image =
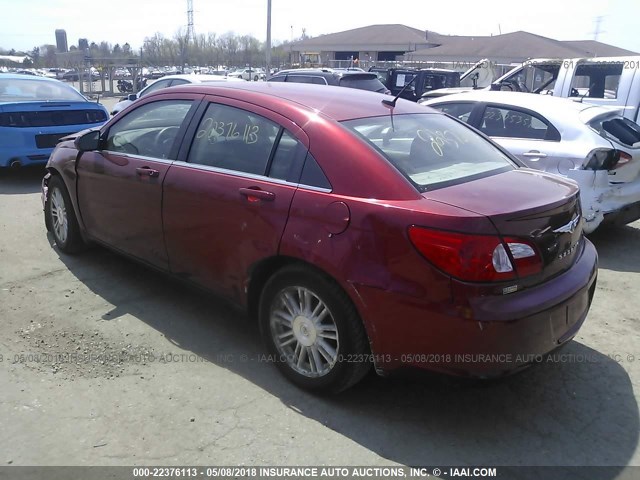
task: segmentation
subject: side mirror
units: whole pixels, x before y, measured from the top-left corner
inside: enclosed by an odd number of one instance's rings
[[[81,152],[98,150],[99,146],[100,136],[100,130],[91,130],[76,138],[74,142],[75,147]]]
[[[138,99],[137,94],[129,94],[127,98],[130,101],[134,101]]]

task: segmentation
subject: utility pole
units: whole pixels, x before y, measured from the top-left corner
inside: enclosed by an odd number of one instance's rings
[[[267,0],[267,26],[266,49],[266,78],[270,77],[271,71],[270,65],[271,61],[271,0]]]
[[[597,16],[595,20],[595,29],[593,33],[593,39],[597,41],[600,34],[604,33],[601,29],[601,24],[603,20],[604,16]]]

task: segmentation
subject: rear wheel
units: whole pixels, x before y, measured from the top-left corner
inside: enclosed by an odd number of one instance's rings
[[[83,249],[84,245],[69,194],[63,181],[59,176],[55,175],[49,179],[48,188],[48,197],[45,206],[46,223],[47,227],[51,232],[59,249],[66,253],[75,253]]]
[[[276,273],[267,283],[261,295],[260,308],[260,324],[262,335],[271,356],[282,373],[295,384],[306,389],[339,392],[358,382],[370,369],[368,340],[362,323],[352,303],[343,290],[334,282],[312,269],[304,266],[290,266]]]

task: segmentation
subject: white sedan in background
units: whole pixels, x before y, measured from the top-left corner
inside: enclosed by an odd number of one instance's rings
[[[130,94],[115,105],[110,113],[113,116],[123,110],[140,97],[157,90],[171,86],[193,83],[233,82],[238,82],[243,80],[237,78],[233,78],[216,75],[176,74],[178,75],[168,75],[164,76],[150,84],[139,92]]]
[[[440,110],[473,126],[491,138],[519,159],[525,166],[564,176],[576,181],[580,187],[585,233],[593,232],[601,223],[625,224],[640,218],[640,126],[622,116],[617,110],[560,98],[523,93],[492,91],[474,91],[421,102],[422,104]]]

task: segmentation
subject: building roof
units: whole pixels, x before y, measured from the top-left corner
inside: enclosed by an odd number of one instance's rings
[[[298,51],[403,51],[410,52],[405,55],[407,60],[454,60],[463,59],[476,61],[483,58],[488,58],[505,62],[520,61],[530,58],[567,58],[601,56],[637,55],[637,53],[593,40],[561,41],[523,31],[491,36],[468,36],[446,35],[426,30],[422,30],[399,24],[378,24],[319,36],[292,43],[292,48]]]
[[[590,54],[584,56],[620,56],[637,55],[638,53],[614,46],[593,40],[576,40],[574,41],[563,41],[562,43],[579,49]]]
[[[451,60],[463,57],[503,59],[507,61],[540,57],[551,58],[567,58],[601,56],[634,55],[634,52],[592,40],[578,41],[561,41],[522,31],[518,31],[501,35],[472,37],[458,36],[444,37],[441,45],[433,48],[421,49],[404,55],[409,59],[415,60],[432,59]]]
[[[372,45],[404,46],[406,50],[414,50],[418,48],[424,48],[430,45],[438,45],[442,43],[440,40],[443,36],[435,32],[426,31],[399,24],[382,24],[362,27],[350,30],[317,36],[293,43],[293,48],[298,50],[319,49],[329,50],[340,49],[344,46],[359,47],[370,49]]]

